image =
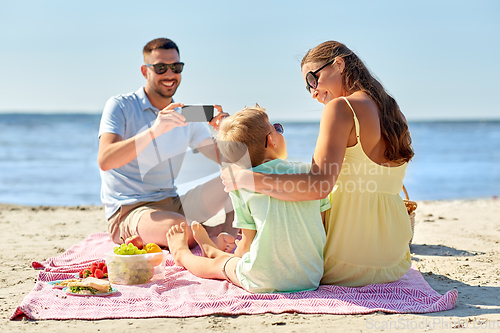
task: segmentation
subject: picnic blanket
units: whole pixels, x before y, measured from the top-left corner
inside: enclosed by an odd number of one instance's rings
[[[356,288],[327,285],[321,285],[317,290],[292,293],[252,294],[225,281],[204,279],[196,277],[183,268],[174,265],[172,256],[168,255],[165,270],[161,273],[154,276],[151,282],[140,285],[112,285],[118,289],[118,293],[105,297],[68,295],[61,290],[52,288],[48,283],[50,281],[71,278],[80,270],[89,266],[91,262],[104,261],[104,253],[112,250],[114,244],[110,241],[107,233],[93,234],[58,257],[50,258],[42,262],[33,262],[32,266],[37,269],[42,269],[33,290],[27,295],[11,316],[11,320],[25,316],[31,319],[77,319],[92,320],[110,318],[192,317],[219,314],[233,315],[293,312],[307,314],[364,314],[380,311],[390,313],[425,313],[442,311],[454,308],[457,298],[457,290],[450,290],[443,296],[433,290],[423,278],[415,265],[399,280],[392,283],[372,285]],[[193,251],[199,255],[202,251],[198,248]]]

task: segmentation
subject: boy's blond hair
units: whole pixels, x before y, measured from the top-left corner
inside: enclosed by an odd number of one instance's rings
[[[218,146],[221,152],[230,162],[244,164],[244,156],[247,150],[250,158],[250,163],[252,167],[262,164],[264,162],[265,146],[267,135],[270,130],[268,117],[265,109],[256,104],[254,107],[247,107],[224,119],[221,123],[217,137]],[[248,168],[249,165],[242,165]]]

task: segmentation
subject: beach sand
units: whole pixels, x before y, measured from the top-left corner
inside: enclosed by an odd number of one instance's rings
[[[456,332],[458,328],[478,329],[482,331],[500,331],[500,199],[480,199],[476,200],[431,201],[418,202],[414,239],[411,248],[412,255],[426,281],[438,292],[442,294],[451,289],[458,289],[459,296],[456,308],[450,311],[419,315],[410,314],[398,315],[379,313],[367,315],[330,315],[274,314],[231,316],[216,315],[194,318],[167,318],[84,321],[75,320],[63,321],[47,320],[35,321],[29,320],[9,321],[10,316],[34,286],[39,271],[31,267],[31,261],[42,261],[49,257],[57,256],[92,233],[107,231],[103,208],[95,206],[59,207],[0,205],[0,228],[1,232],[0,251],[0,309],[1,317],[0,328],[2,332],[42,331],[47,332],[123,332],[152,331],[159,328],[162,332],[173,332],[199,330],[203,331],[284,332],[371,332],[386,328],[396,329],[401,332],[432,330],[440,332],[451,331]]]

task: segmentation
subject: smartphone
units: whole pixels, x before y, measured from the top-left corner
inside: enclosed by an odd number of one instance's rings
[[[186,118],[186,122],[209,122],[213,119],[215,115],[214,113],[215,109],[213,105],[186,105],[182,107],[181,114]]]

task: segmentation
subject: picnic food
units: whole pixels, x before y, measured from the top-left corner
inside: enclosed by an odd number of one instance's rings
[[[73,282],[77,282],[81,280],[79,279],[68,279],[66,280],[58,281],[52,285],[60,287],[64,286],[67,286],[68,283]]]
[[[106,256],[106,260],[109,271],[109,278],[110,282],[118,284],[142,284],[148,282],[153,275],[153,270],[154,266],[149,262],[148,262],[144,256],[138,256],[134,255],[129,256],[117,255],[112,256],[109,252]]]
[[[105,253],[106,261],[108,267],[109,281],[116,284],[141,284],[149,282],[153,276],[155,271],[155,267],[161,264],[165,257],[165,253],[163,251],[159,253],[150,253],[135,255],[121,255],[111,252]]]
[[[137,235],[129,237],[125,240],[125,244],[128,245],[131,243],[132,244],[138,248],[140,250],[142,250],[144,245],[143,241],[141,237]]]
[[[113,252],[118,255],[131,255],[144,254],[148,252],[144,249],[139,249],[134,245],[131,243],[127,244],[122,244],[119,246],[114,247]]]
[[[143,247],[149,253],[158,253],[162,252],[161,248],[156,244],[154,243],[150,243]],[[149,257],[149,262],[154,266],[160,265],[164,257],[160,256]]]
[[[98,294],[108,293],[112,291],[111,285],[108,281],[95,278],[91,277],[86,278],[86,279],[73,282],[69,282],[67,285],[71,292],[77,294],[95,295]]]
[[[148,253],[153,253],[162,252],[161,248],[156,244],[154,243],[148,243],[144,248],[147,252]]]
[[[80,271],[78,275],[81,278],[94,277],[99,279],[108,277],[108,269],[105,263],[103,262],[99,262],[101,263],[93,263],[88,267]]]

